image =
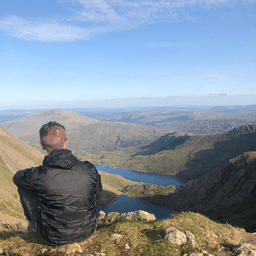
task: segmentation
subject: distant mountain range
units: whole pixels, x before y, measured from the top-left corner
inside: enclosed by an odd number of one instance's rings
[[[154,107],[131,109],[110,109],[97,111],[82,109],[72,109],[73,111],[92,118],[102,121],[121,122],[152,126],[171,131],[181,131],[200,134],[216,134],[226,132],[242,125],[256,124],[256,103],[255,105],[241,106],[219,106],[211,107],[195,106],[173,107]]]
[[[256,104],[252,105],[244,106],[197,106],[185,105],[181,107],[176,106],[170,107],[146,107],[114,108],[110,109],[104,108],[79,108],[65,109],[79,114],[86,117],[100,121],[114,122],[132,124],[152,126],[156,127],[162,130],[173,131],[181,131],[199,134],[217,134],[226,132],[243,125],[256,124]],[[35,109],[27,110],[10,110],[0,110],[0,123],[18,119],[40,111]],[[41,113],[44,110],[40,110]]]
[[[68,143],[69,148],[83,150],[90,153],[93,153],[104,150],[109,151],[118,150],[130,146],[135,146],[158,138],[166,133],[165,131],[152,127],[121,123],[103,122],[87,117],[81,115],[71,111],[66,111],[62,109],[55,109],[57,110],[42,111],[34,113],[18,119],[2,123],[2,125],[10,131],[14,135],[21,140],[30,145],[39,143],[39,130],[42,125],[50,121],[56,121],[64,125],[67,131]]]

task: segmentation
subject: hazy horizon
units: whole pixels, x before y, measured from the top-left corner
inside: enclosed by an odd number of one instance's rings
[[[40,101],[20,102],[16,104],[0,105],[0,110],[7,110],[12,109],[16,110],[23,109],[54,109],[61,108],[65,109],[76,108],[111,109],[118,108],[122,108],[165,107],[182,107],[186,106],[203,107],[226,106],[245,106],[252,105],[256,104],[256,96],[252,95],[239,95],[235,96],[225,95],[210,95],[206,96],[177,96],[155,97],[146,97],[120,98],[105,100],[63,101],[52,102],[48,101]]]

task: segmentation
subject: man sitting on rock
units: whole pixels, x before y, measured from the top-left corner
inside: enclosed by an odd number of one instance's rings
[[[61,245],[81,241],[87,239],[95,232],[97,224],[96,215],[96,200],[102,191],[101,178],[94,165],[87,161],[83,162],[78,160],[67,147],[67,140],[65,128],[60,124],[56,122],[49,122],[41,127],[40,134],[41,146],[49,154],[44,158],[43,165],[19,171],[14,175],[13,180],[17,186],[24,212],[29,222],[28,228],[28,232],[36,231],[39,237],[43,239],[48,245]]]

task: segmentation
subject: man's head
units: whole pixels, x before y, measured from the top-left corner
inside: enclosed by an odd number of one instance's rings
[[[40,136],[40,142],[42,149],[47,150],[47,151],[49,155],[51,151],[55,149],[60,149],[67,148],[67,140],[65,128],[64,126],[54,121],[54,122],[51,121],[44,125],[43,124],[39,132]]]

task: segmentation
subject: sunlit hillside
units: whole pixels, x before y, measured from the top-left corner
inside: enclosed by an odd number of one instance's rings
[[[42,125],[51,121],[56,121],[65,126],[67,133],[69,148],[79,150],[83,150],[89,153],[93,153],[104,150],[109,151],[117,150],[131,146],[134,146],[154,140],[167,133],[166,132],[154,127],[122,123],[104,122],[80,115],[74,112],[61,109],[54,109],[56,110],[43,111],[37,112],[19,119],[14,120],[2,123],[2,125],[10,131],[14,135],[21,140],[30,145],[39,143],[39,131]]]

